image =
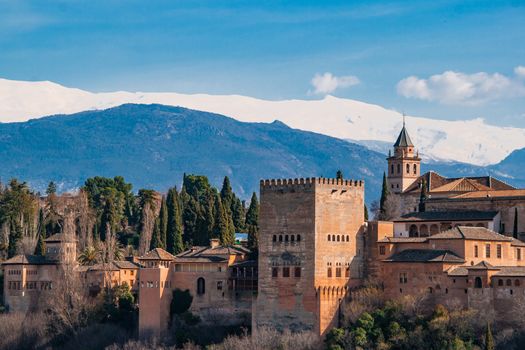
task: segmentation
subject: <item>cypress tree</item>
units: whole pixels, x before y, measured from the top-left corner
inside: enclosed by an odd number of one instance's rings
[[[341,170],[337,170],[336,177],[336,179],[341,180],[343,180],[343,174]]]
[[[234,244],[234,235],[229,224],[228,215],[227,211],[224,206],[220,198],[215,201],[215,215],[216,213],[215,224],[214,235],[220,239],[221,244],[225,246]]]
[[[369,217],[368,213],[368,209],[365,203],[364,206],[364,220],[367,221],[368,221]]]
[[[175,186],[168,191],[167,199],[166,203],[168,216],[166,246],[167,251],[174,255],[178,254],[183,251],[184,246],[183,245],[182,232],[183,234],[182,221],[181,208],[178,194]]]
[[[494,340],[493,337],[490,325],[487,321],[487,327],[485,337],[485,350],[494,350],[495,348]]]
[[[157,248],[161,248],[162,245],[161,238],[160,219],[157,217],[155,221],[154,228],[152,235],[152,237],[150,243],[150,250]]]
[[[38,239],[34,254],[40,256],[44,256],[45,254],[45,243],[44,241],[46,237],[45,221],[43,209],[41,207],[39,211],[38,226],[37,231]]]
[[[249,207],[247,211],[245,223],[248,230],[248,245],[250,249],[258,249],[258,229],[259,209],[259,205],[257,197],[255,191],[252,195]]]
[[[518,237],[518,210],[516,206],[515,211],[515,213],[513,229],[513,237],[517,239]]]
[[[425,178],[423,178],[421,183],[421,187],[420,198],[418,207],[420,212],[424,212],[425,210],[425,203],[428,197],[427,194],[427,186]]]
[[[243,205],[240,199],[236,197],[235,197],[233,202],[232,205],[232,215],[233,223],[236,232],[243,232],[245,229],[245,210]]]
[[[57,190],[57,188],[56,184],[52,181],[51,182],[50,181],[46,190],[46,193],[48,196],[56,194]]]
[[[381,216],[384,216],[385,215],[386,207],[385,205],[388,197],[390,193],[389,192],[388,185],[385,172],[384,174],[383,172],[383,179],[381,196],[380,201],[380,212]]]
[[[162,198],[160,211],[159,215],[160,235],[161,246],[162,248],[166,248],[167,237],[168,217],[168,210],[166,201],[166,197],[163,196]]]
[[[16,255],[19,241],[22,237],[22,228],[19,222],[15,218],[11,218],[10,223],[10,229],[9,240],[8,249],[7,254],[8,252],[8,258],[10,258]]]
[[[234,196],[228,176],[225,176],[223,182],[222,188],[220,194],[221,199],[222,203],[225,208],[230,207],[230,209],[233,201]]]

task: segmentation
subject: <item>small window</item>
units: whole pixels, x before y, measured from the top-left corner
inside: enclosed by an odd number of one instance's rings
[[[401,165],[399,164],[397,164],[397,173],[400,174],[401,172]]]
[[[294,242],[295,241],[295,237],[296,236],[292,235],[290,237],[291,242]]]
[[[290,277],[290,268],[288,267],[283,267],[283,277]]]
[[[345,272],[345,277],[348,278],[350,277],[350,267],[346,267]]]
[[[379,251],[380,255],[385,255],[386,253],[386,249],[384,245],[382,245],[379,247]]]
[[[330,240],[331,242],[331,236],[329,235],[327,237],[329,242]]]
[[[476,244],[474,247],[474,257],[478,258],[479,253],[478,251],[478,247]]]
[[[517,248],[517,260],[521,260],[521,249],[519,248]]]
[[[416,175],[417,173],[417,166],[415,163],[413,166],[413,174]]]
[[[409,174],[410,172],[410,165],[408,164],[406,164],[406,173]]]
[[[301,277],[301,267],[295,267],[294,270],[294,277],[298,278]]]
[[[501,259],[502,255],[502,248],[501,244],[497,244],[497,258]]]
[[[217,284],[217,290],[222,290],[223,288],[223,283],[222,281],[218,281]]]
[[[278,241],[277,240],[277,236],[275,235],[273,235],[272,240],[274,242]]]
[[[205,294],[205,282],[204,278],[200,277],[197,281],[197,293],[198,295],[202,295]]]
[[[346,242],[349,242],[349,237],[350,236],[346,235]]]
[[[335,236],[336,235],[332,235],[332,241],[336,242],[334,241],[336,241]]]
[[[504,284],[502,279],[498,279],[498,286],[503,286]]]
[[[282,242],[283,240],[283,239],[282,235],[279,235],[279,242]]]
[[[520,285],[520,281],[521,280],[517,279],[514,281],[514,285],[517,287],[521,286]]]
[[[400,284],[406,284],[408,280],[407,273],[405,272],[403,272],[399,274],[399,280]]]
[[[337,242],[341,241],[340,240],[340,236],[338,234],[337,236]]]
[[[341,269],[342,268],[338,267],[336,269],[336,277],[339,278],[341,277]]]
[[[287,235],[285,235],[285,242],[288,242],[289,240],[289,236]]]
[[[297,237],[296,241],[299,242],[301,241],[301,235],[297,235]]]
[[[273,278],[277,278],[278,276],[278,269],[277,267],[273,267],[272,270],[272,276]]]
[[[327,273],[327,277],[331,278],[332,276],[332,268],[330,267],[328,267]]]
[[[491,255],[490,249],[491,251],[490,246],[490,244],[486,244],[486,253],[485,251],[486,258],[490,258],[490,253]]]
[[[394,174],[394,166],[395,165],[391,164],[391,174]]]
[[[506,286],[511,286],[512,285],[512,281],[509,279],[507,279],[506,282]]]

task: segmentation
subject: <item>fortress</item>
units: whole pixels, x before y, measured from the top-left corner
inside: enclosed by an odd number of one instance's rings
[[[462,307],[482,308],[486,311],[507,315],[517,301],[525,302],[525,243],[519,239],[525,230],[525,197],[525,190],[517,189],[491,176],[447,178],[434,172],[421,173],[421,159],[404,126],[387,160],[387,179],[392,201],[400,213],[390,221],[365,221],[364,212],[365,183],[359,180],[315,178],[261,180],[260,187],[259,242],[257,260],[251,260],[251,251],[241,246],[221,246],[217,240],[211,240],[208,247],[195,247],[175,256],[159,248],[146,253],[133,263],[115,262],[109,280],[112,285],[130,282],[139,299],[139,331],[142,336],[162,335],[170,326],[170,308],[177,289],[189,291],[193,298],[190,311],[200,316],[204,321],[213,319],[213,314],[229,315],[232,321],[249,316],[253,329],[264,326],[295,331],[309,330],[322,335],[341,322],[343,305],[352,299],[353,292],[367,280],[373,281],[383,288],[385,297],[392,298],[408,295],[422,297],[428,305],[442,303]],[[46,272],[58,264],[52,253],[44,258],[17,256],[3,263],[5,273],[4,294],[6,305],[13,311],[26,311],[32,305],[24,297],[52,287],[53,276]],[[103,286],[107,278],[95,274],[95,268],[84,271],[79,266],[78,271],[85,274],[91,286]],[[56,251],[71,250],[71,240],[60,240]]]

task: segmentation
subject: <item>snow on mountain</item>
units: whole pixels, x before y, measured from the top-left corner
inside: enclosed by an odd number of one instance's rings
[[[0,122],[22,121],[54,114],[69,114],[87,110],[103,109],[120,105],[125,103],[160,104],[184,107],[227,115],[240,121],[251,122],[271,122],[277,119],[294,128],[315,132],[343,139],[370,141],[394,142],[402,125],[402,118],[399,112],[359,101],[328,96],[320,100],[294,100],[272,101],[237,95],[216,95],[196,94],[125,92],[94,93],[78,89],[68,88],[52,82],[29,82],[0,79]],[[487,125],[482,119],[458,121],[449,121],[407,116],[406,121],[407,128],[421,155],[428,159],[463,162],[479,165],[485,165],[499,162],[514,150],[525,148],[525,129]]]

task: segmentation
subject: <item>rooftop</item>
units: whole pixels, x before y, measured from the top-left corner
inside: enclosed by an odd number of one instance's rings
[[[512,241],[512,238],[500,234],[483,227],[475,227],[459,226],[443,232],[433,235],[429,237],[430,240],[437,239],[458,239],[473,240],[496,241],[505,241],[509,242]]]
[[[156,248],[147,252],[138,259],[140,260],[173,260],[176,258],[173,255],[161,248]]]
[[[55,261],[51,261],[47,260],[44,256],[31,255],[17,255],[3,262],[2,265],[17,265],[21,264],[28,265],[33,265],[52,264],[56,263]]]
[[[406,129],[404,125],[394,145],[394,147],[412,147],[414,146]]]
[[[385,243],[422,243],[427,242],[428,238],[426,237],[384,237],[384,238],[378,241],[378,242]]]
[[[466,261],[451,251],[447,250],[416,249],[407,249],[393,255],[384,261],[389,262],[422,262],[426,263],[437,262],[462,263]]]

